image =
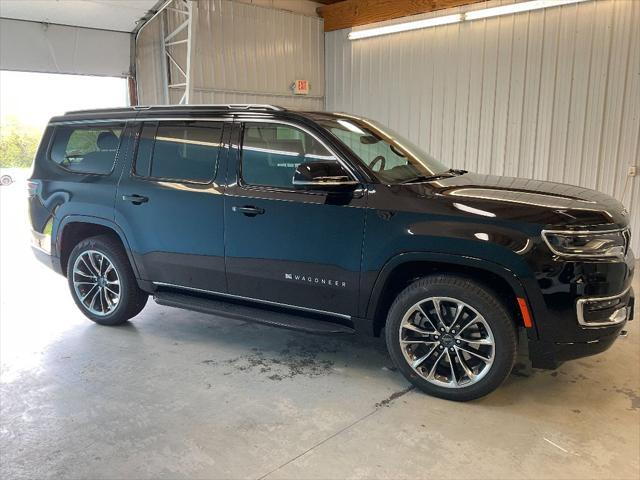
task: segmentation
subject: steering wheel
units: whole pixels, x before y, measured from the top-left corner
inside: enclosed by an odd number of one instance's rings
[[[369,164],[369,168],[372,168],[370,169],[376,171],[380,172],[378,171],[384,170],[386,164],[386,160],[384,156],[380,155],[377,155]],[[379,163],[380,163],[380,167],[377,171],[374,167]]]

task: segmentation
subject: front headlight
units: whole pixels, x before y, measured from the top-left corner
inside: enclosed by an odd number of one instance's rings
[[[627,236],[624,231],[620,230],[599,232],[595,231],[578,231],[574,232],[566,231],[543,230],[542,237],[552,252],[560,256],[566,257],[599,258],[624,258],[627,246]]]

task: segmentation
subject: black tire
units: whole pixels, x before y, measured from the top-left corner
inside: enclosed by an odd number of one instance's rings
[[[67,277],[70,290],[75,303],[85,316],[98,324],[110,326],[122,324],[142,311],[148,299],[148,294],[139,288],[128,258],[119,241],[108,235],[102,235],[88,238],[78,243],[72,251],[67,264]],[[119,279],[119,300],[113,310],[103,315],[96,315],[85,305],[79,297],[74,286],[74,277],[73,268],[79,256],[89,251],[95,251],[106,256],[111,261]]]
[[[501,385],[511,371],[515,362],[517,351],[517,331],[508,310],[492,291],[468,278],[445,274],[425,277],[416,281],[403,290],[395,300],[389,311],[385,327],[386,342],[389,353],[396,366],[411,383],[429,395],[455,401],[468,401],[487,395]],[[420,302],[431,297],[446,297],[463,302],[477,311],[483,318],[490,328],[494,342],[493,361],[484,376],[475,382],[453,388],[436,385],[416,372],[405,357],[400,341],[400,327],[404,316],[414,306]],[[454,358],[455,369],[463,371],[459,361]],[[435,348],[442,349],[442,343],[435,344]],[[445,335],[441,334],[439,341],[445,340]],[[436,336],[431,336],[428,340],[434,340]],[[446,340],[450,341],[450,335]],[[437,349],[434,355],[438,355]]]

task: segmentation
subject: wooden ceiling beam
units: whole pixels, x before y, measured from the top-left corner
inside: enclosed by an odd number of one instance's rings
[[[486,1],[484,0],[345,0],[322,6],[317,9],[318,14],[324,19],[324,28],[325,32],[369,24],[414,15],[422,14],[444,9],[466,5]]]

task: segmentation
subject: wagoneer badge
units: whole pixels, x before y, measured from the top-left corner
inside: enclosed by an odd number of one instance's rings
[[[347,286],[346,282],[338,280],[321,278],[312,276],[296,274],[289,273],[285,273],[284,276],[286,280],[290,280],[302,282],[319,285],[331,286],[344,288]]]

